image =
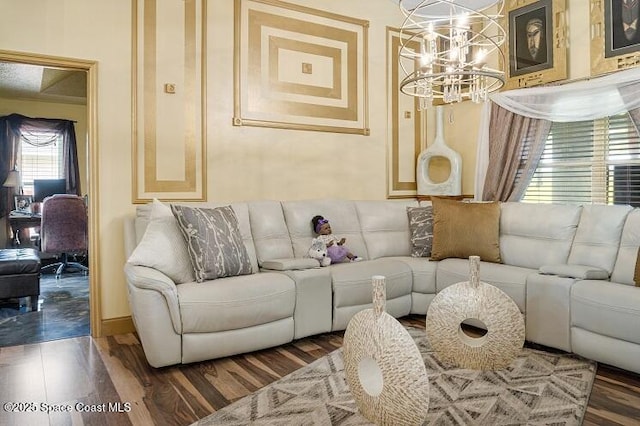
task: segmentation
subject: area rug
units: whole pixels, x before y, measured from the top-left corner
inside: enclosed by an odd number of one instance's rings
[[[430,400],[426,425],[522,425],[526,424],[581,425],[596,372],[596,363],[572,354],[544,352],[540,350],[525,348],[509,367],[496,371],[482,371],[451,368],[440,363],[430,348],[424,330],[408,329],[423,355],[430,382]],[[345,380],[342,356],[342,349],[338,350],[198,421],[193,425],[363,425],[370,423],[359,414]]]

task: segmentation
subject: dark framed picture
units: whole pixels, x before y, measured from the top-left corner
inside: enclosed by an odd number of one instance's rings
[[[637,66],[640,59],[640,28],[638,28],[638,20],[640,16],[640,8],[638,0],[590,0],[591,22],[592,31],[591,36],[591,76],[596,76]]]
[[[505,16],[503,20],[507,34],[506,41],[503,46],[503,51],[506,63],[504,68],[507,76],[503,89],[522,88],[567,79],[567,19],[566,0],[507,0]]]
[[[605,0],[605,58],[608,58],[630,53],[640,51],[640,32],[638,26],[638,21],[640,14],[640,5],[638,0]]]
[[[31,213],[31,205],[33,201],[32,196],[28,195],[14,195],[15,205],[15,211],[23,213]]]
[[[553,47],[552,4],[551,0],[542,0],[509,12],[509,30],[510,46],[509,57],[510,75],[515,76],[551,68],[553,67]]]

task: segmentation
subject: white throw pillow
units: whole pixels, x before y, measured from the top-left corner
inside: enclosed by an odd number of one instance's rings
[[[127,263],[153,268],[162,272],[170,278],[177,284],[194,281],[194,273],[185,241],[170,207],[155,199],[152,203],[149,222],[142,239],[129,258]]]

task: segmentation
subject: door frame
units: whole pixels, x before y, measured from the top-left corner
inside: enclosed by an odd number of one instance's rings
[[[88,188],[88,208],[89,284],[90,322],[91,337],[100,337],[102,333],[101,314],[101,295],[98,277],[100,277],[98,233],[99,228],[98,163],[97,100],[97,62],[95,61],[11,51],[0,50],[0,61],[45,66],[67,70],[87,72],[87,95],[86,104],[87,116]]]

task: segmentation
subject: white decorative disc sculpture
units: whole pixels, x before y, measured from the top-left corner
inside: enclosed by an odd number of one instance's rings
[[[488,370],[495,370],[505,368],[517,357],[523,347],[525,335],[525,328],[523,316],[514,301],[500,289],[487,283],[479,281],[479,269],[480,257],[470,256],[470,281],[454,284],[439,292],[429,306],[426,319],[426,333],[429,343],[442,362],[464,368]],[[461,328],[462,322],[469,319],[479,320],[486,326],[487,332],[484,336],[476,338],[468,336]]]
[[[434,143],[421,152],[418,158],[416,175],[417,183],[417,191],[418,195],[461,195],[461,174],[462,160],[460,154],[448,146],[445,141],[443,135],[443,106],[436,106],[436,135]],[[431,180],[429,176],[430,161],[435,157],[445,157],[450,163],[450,173],[448,177],[444,182],[436,183]]]
[[[350,321],[344,334],[343,353],[346,379],[352,394],[362,415],[370,421],[379,425],[420,425],[425,421],[428,409],[429,397],[429,384],[426,369],[421,355],[413,339],[402,325],[385,311],[386,293],[384,276],[373,276],[372,280],[373,288],[373,309],[368,309],[358,312]]]

